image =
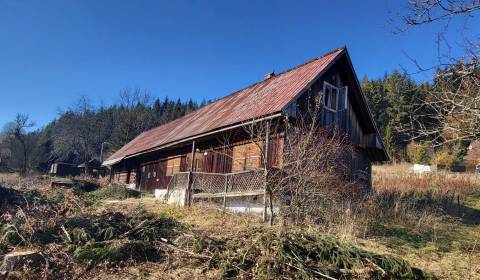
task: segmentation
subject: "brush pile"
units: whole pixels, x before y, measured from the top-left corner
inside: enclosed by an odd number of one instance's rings
[[[203,236],[184,240],[184,246],[197,253],[211,256],[207,264],[207,269],[220,269],[223,278],[260,279],[361,279],[434,279],[436,278],[412,266],[400,258],[392,256],[371,253],[341,242],[333,236],[323,236],[307,234],[303,231],[293,232],[287,232],[279,235],[272,231],[257,230],[233,240],[217,240]]]
[[[149,215],[142,211],[132,214],[114,212],[96,213],[95,209],[89,208],[89,204],[94,204],[107,193],[113,192],[120,199],[139,195],[114,186],[107,191],[97,186],[92,186],[90,182],[83,183],[76,181],[72,189],[57,189],[46,192],[25,189],[19,190],[0,186],[0,207],[2,211],[0,218],[0,257],[4,255],[14,255],[21,251],[30,250],[41,251],[45,264],[35,270],[28,269],[29,273],[41,273],[47,278],[54,278],[60,275],[76,273],[73,269],[77,263],[92,265],[108,261],[113,262],[120,262],[128,260],[157,260],[162,255],[155,245],[162,237],[166,240],[174,235],[176,223],[173,219]]]

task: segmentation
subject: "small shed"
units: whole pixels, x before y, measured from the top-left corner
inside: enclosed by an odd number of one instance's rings
[[[104,176],[106,172],[106,168],[102,166],[101,162],[95,159],[93,159],[85,163],[78,165],[80,175],[81,174],[90,175],[90,176],[97,177],[102,177]]]
[[[51,165],[49,173],[50,175],[64,177],[72,177],[80,175],[80,171],[79,167],[75,164],[62,162],[56,162]]]

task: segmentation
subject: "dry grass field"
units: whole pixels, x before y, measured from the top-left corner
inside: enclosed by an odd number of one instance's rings
[[[16,231],[8,231],[8,239],[19,243],[0,242],[0,250],[4,251],[43,248],[51,266],[41,272],[26,271],[18,276],[52,279],[61,275],[82,279],[226,279],[273,279],[280,275],[287,279],[325,278],[322,273],[342,279],[480,279],[480,182],[478,175],[441,173],[419,175],[409,173],[406,165],[391,166],[375,166],[373,172],[373,193],[366,198],[354,201],[339,201],[335,207],[319,207],[318,212],[322,223],[305,223],[298,225],[276,221],[275,226],[267,226],[257,215],[225,213],[216,209],[196,206],[190,208],[167,205],[156,200],[150,195],[141,195],[108,186],[98,188],[95,181],[77,181],[74,189],[49,189],[47,180],[30,180],[23,184],[28,187],[12,208],[12,199],[0,199],[5,211],[0,220],[0,227],[9,229],[16,225]],[[43,238],[38,241],[39,230]],[[8,195],[19,195],[6,191]]]
[[[0,173],[0,185],[13,185],[17,183],[20,179],[20,177],[18,173]]]
[[[408,164],[395,165],[375,166],[373,170],[373,186],[376,193],[389,192],[398,192],[402,195],[411,199],[413,204],[409,207],[407,203],[401,215],[406,217],[401,220],[396,220],[389,223],[385,221],[376,236],[365,241],[365,246],[383,252],[388,252],[403,256],[407,260],[443,279],[480,279],[480,174],[437,172],[429,174],[411,174],[408,170]],[[431,209],[416,208],[413,203],[415,195],[437,208]],[[408,212],[414,215],[408,220]]]

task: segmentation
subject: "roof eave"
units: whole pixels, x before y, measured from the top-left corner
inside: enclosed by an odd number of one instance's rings
[[[117,159],[109,160],[114,163],[108,163],[108,165],[112,165],[121,161],[125,159],[133,158],[141,155],[157,151],[177,145],[190,141],[196,140],[200,138],[224,131],[237,128],[257,122],[274,119],[283,116],[283,111],[279,111],[272,114],[267,115],[257,118],[251,119],[247,121],[233,124],[220,128],[216,129],[189,137],[181,139],[171,142],[140,152],[125,156],[125,157]],[[106,165],[106,161],[101,165]]]
[[[374,129],[379,141],[382,148],[381,149],[383,152],[385,156],[385,161],[389,161],[390,157],[388,153],[385,148],[385,146],[383,140],[376,123],[373,117],[373,115],[369,106],[365,95],[358,80],[355,70],[352,63],[347,49],[345,47],[345,53],[349,66],[351,69],[354,75],[355,81],[355,83],[359,90],[363,101],[368,113],[370,119],[373,125]]]

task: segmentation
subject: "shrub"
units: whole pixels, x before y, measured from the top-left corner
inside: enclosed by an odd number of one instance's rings
[[[413,142],[407,145],[407,154],[410,161],[417,164],[429,164],[430,160],[430,153],[429,148],[425,145],[427,144],[421,144]]]
[[[84,199],[86,203],[92,205],[104,199],[120,200],[130,198],[138,198],[142,194],[138,191],[126,188],[126,187],[118,185],[112,185],[107,187],[103,187],[91,192],[84,194]]]
[[[455,160],[454,156],[450,154],[447,150],[442,150],[438,152],[437,152],[433,158],[431,162],[431,163],[439,166],[443,166],[449,168],[450,168],[455,165]]]

